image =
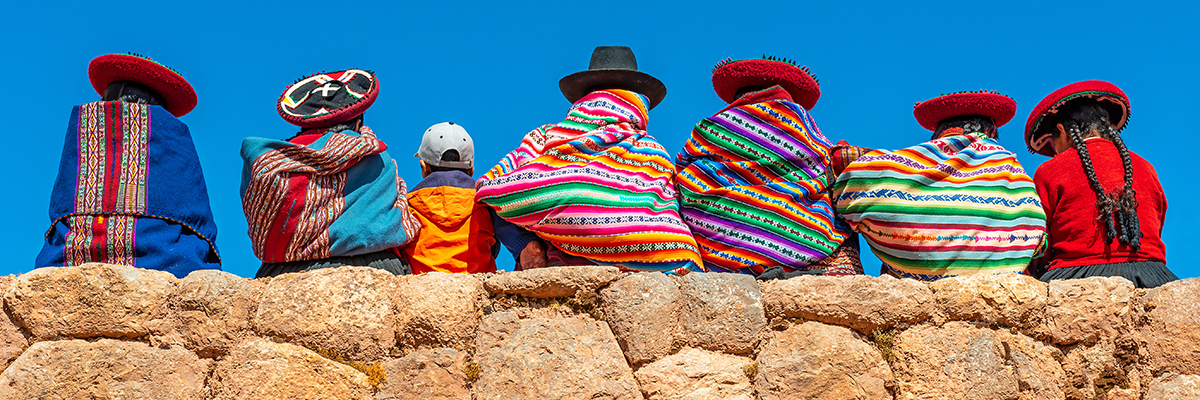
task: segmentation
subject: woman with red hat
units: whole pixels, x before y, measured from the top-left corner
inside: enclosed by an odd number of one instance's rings
[[[1030,151],[1054,158],[1040,165],[1033,179],[1045,210],[1050,241],[1048,254],[1036,262],[1033,269],[1043,281],[1101,276],[1123,276],[1142,288],[1151,288],[1179,279],[1166,267],[1165,248],[1161,235],[1167,206],[1166,198],[1154,169],[1148,162],[1126,148],[1119,133],[1127,125],[1131,104],[1123,91],[1111,83],[1102,81],[1082,81],[1063,87],[1044,98],[1030,115],[1026,125],[1025,139]]]

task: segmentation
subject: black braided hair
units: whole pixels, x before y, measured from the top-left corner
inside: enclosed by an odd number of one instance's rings
[[[1079,155],[1081,163],[1090,185],[1097,198],[1098,221],[1103,221],[1107,240],[1117,239],[1119,243],[1127,245],[1136,250],[1140,248],[1141,231],[1137,211],[1138,204],[1133,183],[1132,159],[1119,134],[1113,129],[1108,112],[1092,99],[1081,98],[1064,104],[1049,122],[1052,126],[1062,124]],[[1114,143],[1121,157],[1124,171],[1124,187],[1113,193],[1108,193],[1103,187],[1096,176],[1085,141],[1085,131],[1089,136],[1099,136]]]
[[[978,132],[987,134],[990,137],[998,140],[998,133],[991,118],[980,115],[963,115],[944,119],[938,122],[938,124],[931,139],[935,139],[939,137],[941,133],[948,129],[955,128],[962,128],[964,133],[971,133]]]

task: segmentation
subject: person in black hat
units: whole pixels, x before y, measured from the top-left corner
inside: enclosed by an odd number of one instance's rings
[[[606,264],[634,270],[696,270],[703,269],[693,236],[679,216],[673,180],[675,169],[668,152],[645,132],[649,110],[659,104],[666,95],[665,84],[638,69],[632,50],[623,46],[604,46],[594,49],[589,69],[563,77],[558,85],[572,106],[563,122],[539,127],[526,135],[520,146],[478,180],[476,200],[492,207],[498,217],[494,223],[501,242],[515,254],[519,269],[550,265]]]

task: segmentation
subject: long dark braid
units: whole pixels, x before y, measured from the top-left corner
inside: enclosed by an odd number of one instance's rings
[[[1122,223],[1122,234],[1119,239],[1121,243],[1125,243],[1135,250],[1140,249],[1140,239],[1142,235],[1137,213],[1138,203],[1135,189],[1133,185],[1133,173],[1131,157],[1119,134],[1113,129],[1112,125],[1107,124],[1101,135],[1115,144],[1122,159],[1124,174],[1124,182],[1125,186],[1118,198],[1120,211],[1118,215]]]
[[[1062,117],[1061,121],[1053,121],[1062,123],[1078,154],[1089,183],[1097,198],[1098,220],[1103,221],[1107,240],[1118,239],[1119,243],[1128,245],[1135,250],[1140,248],[1141,231],[1137,213],[1138,204],[1133,186],[1132,160],[1120,137],[1109,122],[1109,116],[1103,108],[1091,101],[1080,99],[1085,101],[1073,101],[1063,106],[1059,113]],[[1103,187],[1097,177],[1084,138],[1083,132],[1099,131],[1102,138],[1112,141],[1117,148],[1122,159],[1124,174],[1124,186],[1119,193],[1108,193]]]

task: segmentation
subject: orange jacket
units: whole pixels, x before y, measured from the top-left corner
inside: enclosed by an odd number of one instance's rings
[[[484,204],[474,203],[475,189],[471,189],[449,186],[435,186],[416,190],[408,194],[408,204],[422,225],[414,241],[401,248],[402,254],[410,264],[414,274],[436,271],[456,273],[474,273],[495,272],[496,267],[491,248],[497,243],[489,212]]]

